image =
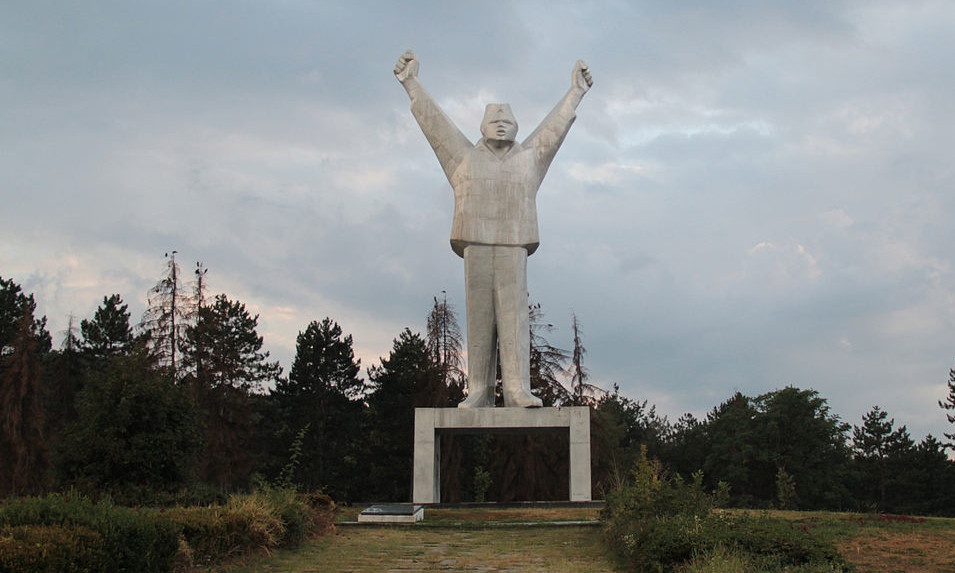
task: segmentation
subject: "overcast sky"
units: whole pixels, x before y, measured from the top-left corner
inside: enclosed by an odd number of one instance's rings
[[[739,390],[751,396],[790,385],[818,390],[839,417],[853,425],[878,404],[917,438],[952,430],[939,406],[955,353],[955,198],[953,160],[955,117],[955,3],[945,0],[507,2],[123,1],[32,1],[0,4],[0,274],[34,293],[58,343],[70,316],[88,319],[106,294],[121,293],[138,322],[148,290],[164,275],[164,253],[175,249],[185,272],[202,260],[212,292],[224,292],[256,312],[267,347],[288,369],[296,335],[311,321],[330,316],[352,335],[363,366],[375,364],[404,326],[420,332],[434,297],[444,290],[464,321],[463,264],[448,245],[453,200],[449,185],[410,113],[408,98],[391,71],[400,53],[411,47],[421,60],[420,79],[465,134],[476,141],[485,103],[510,102],[525,137],[567,90],[575,60],[587,61],[596,80],[538,195],[541,247],[529,261],[529,293],[556,327],[550,342],[569,348],[572,311],[583,328],[593,382],[652,403],[672,419],[687,411],[701,415]]]

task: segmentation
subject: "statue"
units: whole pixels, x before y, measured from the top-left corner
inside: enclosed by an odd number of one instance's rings
[[[498,348],[500,352],[504,403],[508,407],[539,407],[543,404],[530,390],[530,332],[526,267],[528,258],[539,246],[536,194],[555,155],[576,117],[575,109],[594,82],[584,61],[576,61],[569,91],[534,131],[521,144],[516,141],[518,125],[508,104],[488,104],[481,126],[482,139],[475,145],[459,130],[424,89],[418,78],[419,62],[414,53],[407,50],[398,61],[393,71],[411,99],[411,110],[453,188],[455,203],[450,243],[453,251],[464,259],[465,274],[468,366],[468,395],[460,408],[493,407]]]

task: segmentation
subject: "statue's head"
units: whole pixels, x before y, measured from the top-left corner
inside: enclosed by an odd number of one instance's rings
[[[485,114],[481,126],[481,132],[485,139],[490,140],[513,142],[515,140],[518,129],[518,125],[509,105],[510,104],[487,104]]]

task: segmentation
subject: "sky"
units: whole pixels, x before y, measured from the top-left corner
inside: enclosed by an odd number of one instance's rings
[[[435,296],[449,298],[464,325],[463,263],[448,247],[453,199],[449,185],[410,112],[408,97],[391,72],[398,57],[409,47],[419,56],[421,81],[466,135],[476,141],[485,103],[510,102],[525,137],[566,92],[576,59],[587,62],[595,81],[538,194],[541,246],[529,260],[529,294],[554,326],[550,343],[569,349],[572,313],[581,324],[592,382],[653,405],[673,421],[686,411],[700,417],[738,391],[753,396],[791,385],[817,391],[843,421],[856,425],[878,404],[917,439],[953,430],[939,407],[955,357],[955,194],[952,162],[955,122],[955,4],[948,0],[658,1],[395,2],[251,1],[32,1],[0,4],[0,274],[34,295],[56,341],[62,340],[70,316],[88,319],[106,294],[121,293],[137,323],[172,250],[187,275],[202,261],[211,293],[224,292],[257,314],[265,346],[287,370],[294,356],[296,335],[312,321],[331,316],[351,336],[364,368],[376,364],[405,326],[421,332]]]

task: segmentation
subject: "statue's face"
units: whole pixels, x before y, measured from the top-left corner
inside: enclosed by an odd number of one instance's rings
[[[508,104],[488,104],[481,128],[482,135],[489,140],[504,141],[511,142],[515,141],[518,128],[517,122],[512,113]]]
[[[488,139],[514,142],[516,137],[517,127],[515,122],[505,119],[498,119],[489,122],[484,136]]]

